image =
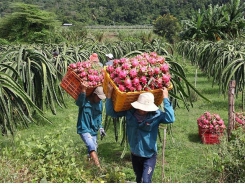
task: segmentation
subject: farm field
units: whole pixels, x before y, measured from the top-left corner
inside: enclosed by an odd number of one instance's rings
[[[103,5],[96,8],[91,1],[81,17],[71,11],[74,22],[69,20],[69,14],[58,16],[42,10],[29,4],[18,3],[2,8],[7,10],[1,20],[0,57],[0,174],[0,183],[135,183],[135,176],[131,163],[131,156],[126,138],[125,123],[125,118],[117,119],[106,116],[104,108],[103,115],[103,123],[107,135],[102,138],[98,136],[98,154],[102,169],[97,168],[88,157],[87,150],[76,129],[78,113],[78,109],[73,98],[66,93],[60,83],[68,71],[73,70],[75,77],[62,82],[79,89],[81,81],[86,81],[90,87],[100,84],[102,77],[99,64],[105,65],[108,61],[107,54],[112,53],[115,60],[113,67],[106,68],[112,80],[119,84],[122,91],[134,91],[156,89],[169,84],[171,78],[172,88],[169,95],[175,110],[176,120],[172,125],[160,126],[158,138],[158,156],[152,182],[157,183],[245,183],[245,75],[244,14],[245,4],[239,0],[235,0],[221,5],[210,4],[205,8],[197,8],[192,12],[190,20],[183,18],[185,12],[181,13],[181,22],[165,8],[161,10],[164,15],[158,17],[155,21],[156,16],[142,16],[137,19],[137,24],[147,25],[122,26],[118,25],[130,25],[136,22],[132,18],[139,15],[134,9],[127,9],[128,16],[115,6],[116,13],[122,13],[118,20],[109,18]],[[217,131],[223,135],[219,144],[209,145],[202,143],[200,136],[202,130],[210,132]],[[228,98],[228,94],[235,94],[234,107],[229,103],[234,99]],[[229,127],[229,140],[227,134],[228,120],[233,123]],[[235,89],[230,89],[231,80],[236,83]],[[67,25],[62,24],[59,20],[67,20]],[[92,15],[93,20],[89,19],[86,15]],[[103,12],[107,18],[98,15]],[[112,26],[98,26],[104,23]],[[85,23],[93,26],[85,27]],[[83,62],[88,60],[97,62]],[[77,91],[73,87],[71,92]],[[80,20],[76,23],[75,17]],[[159,14],[154,8],[154,13]]]
[[[47,110],[46,115],[54,124],[42,123],[40,120],[39,125],[32,125],[27,129],[20,130],[13,139],[10,137],[0,137],[0,143],[1,147],[0,154],[2,155],[0,161],[0,182],[40,182],[40,173],[32,169],[38,167],[43,174],[42,182],[134,182],[135,180],[130,160],[130,155],[128,149],[120,145],[122,137],[122,130],[119,124],[117,127],[118,133],[118,141],[116,142],[115,137],[114,126],[110,122],[106,137],[102,140],[98,139],[99,148],[98,152],[102,167],[105,168],[103,172],[97,171],[86,158],[86,148],[76,132],[76,122],[78,110],[72,98],[66,95],[67,108],[63,108],[57,107],[57,114],[53,115]],[[212,161],[213,155],[217,154],[219,145],[208,145],[202,144],[198,134],[198,130],[196,121],[199,116],[207,111],[221,115],[227,126],[228,120],[228,96],[220,96],[218,86],[212,87],[212,80],[207,78],[200,70],[197,70],[196,87],[210,102],[206,101],[199,97],[188,112],[182,103],[175,109],[176,119],[171,128],[167,132],[164,167],[164,178],[162,178],[162,143],[159,138],[158,145],[159,153],[157,163],[153,177],[153,182],[157,183],[164,182],[188,183],[195,182],[199,183],[218,182],[218,178],[210,178],[212,173],[208,171],[212,169]],[[182,60],[180,61],[186,72],[188,79],[194,86],[196,67],[190,65],[188,61]],[[35,145],[45,146],[40,154],[32,150],[27,154],[31,145]],[[67,168],[75,164],[76,173],[82,177],[69,175],[72,169]],[[67,180],[58,180],[58,176],[64,173],[66,167]],[[236,109],[241,108],[241,98],[239,95],[236,100]],[[43,160],[46,154],[53,158],[48,162],[44,164]],[[53,177],[47,172],[53,170]],[[163,129],[161,129],[161,138],[163,138]],[[15,146],[11,147],[13,140]]]

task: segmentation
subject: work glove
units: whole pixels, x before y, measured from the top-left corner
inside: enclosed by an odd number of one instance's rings
[[[99,129],[101,138],[105,136],[106,136],[106,134],[104,128],[101,128]]]

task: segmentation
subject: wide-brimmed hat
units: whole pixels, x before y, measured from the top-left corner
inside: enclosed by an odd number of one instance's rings
[[[114,58],[113,54],[109,53],[110,54],[106,54],[106,57],[110,58],[108,59],[113,59]]]
[[[93,93],[97,94],[98,97],[102,100],[103,100],[107,97],[106,96],[103,91],[103,87],[102,86],[98,86],[94,91]]]
[[[89,60],[92,61],[98,61],[99,62],[98,54],[96,53],[94,53],[90,55]]]
[[[155,111],[159,109],[158,108],[154,103],[154,96],[153,94],[149,92],[144,92],[146,93],[141,93],[138,98],[137,101],[136,101],[130,104],[136,109],[138,109],[149,112],[151,111]]]

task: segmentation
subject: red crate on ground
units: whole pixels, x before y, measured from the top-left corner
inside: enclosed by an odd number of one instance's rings
[[[71,96],[76,100],[81,92],[81,79],[75,72],[70,69],[68,69],[67,73],[66,73],[61,82],[60,86]],[[92,88],[87,88],[86,95],[87,96],[89,96],[94,90],[97,86]]]
[[[204,133],[203,135],[202,133],[201,140],[202,138],[202,143],[207,144],[219,144],[220,142],[219,137],[220,139],[220,135],[216,133]]]
[[[220,139],[223,134],[223,130],[220,130],[218,131],[202,128],[199,126],[198,127],[199,135],[201,139],[203,144],[218,144],[220,143]]]

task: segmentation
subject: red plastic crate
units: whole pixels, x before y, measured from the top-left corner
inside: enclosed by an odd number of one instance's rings
[[[205,133],[201,135],[201,139],[203,144],[219,144],[220,142],[219,137],[220,139],[220,135],[216,133]]]
[[[75,72],[70,69],[69,68],[66,74],[63,78],[60,85],[66,92],[76,100],[81,92],[81,79]],[[94,90],[97,86],[92,88],[87,88],[86,95],[87,96],[89,96]]]
[[[218,131],[201,128],[199,125],[198,127],[199,131],[199,135],[201,138],[203,144],[219,144],[220,142],[220,138],[223,134],[223,130]]]
[[[202,134],[207,133],[212,134],[216,133],[223,134],[223,130],[222,129],[218,131],[214,130],[213,130],[202,128],[199,126],[198,127],[199,134],[201,137]]]

